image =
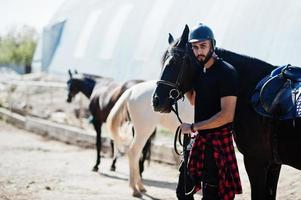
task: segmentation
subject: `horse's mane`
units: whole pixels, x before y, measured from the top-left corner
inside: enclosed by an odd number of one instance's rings
[[[113,78],[105,77],[97,75],[88,74],[86,73],[81,73],[83,74],[79,74],[79,77],[87,82],[91,84],[98,84],[102,85],[106,86],[104,85],[109,85],[114,82]]]
[[[170,55],[169,53],[171,49],[177,45],[180,40],[180,38],[176,39],[175,42],[174,40],[172,44],[170,44],[168,48],[167,48],[163,54],[162,58],[161,59],[161,63],[163,67],[164,63],[166,60]]]
[[[241,54],[233,52],[232,51],[217,47],[215,50],[216,54],[220,57],[225,61],[228,62],[233,65],[242,64],[244,65],[244,68],[249,67],[255,67],[260,69],[264,71],[265,72],[269,72],[275,68],[276,66],[256,58]],[[178,42],[179,44],[180,38],[178,38],[166,49],[163,55],[161,61],[162,66],[166,60],[170,55],[169,53],[172,48],[176,46],[177,46]]]
[[[269,74],[272,70],[276,68],[277,67],[273,65],[259,59],[244,55],[232,52],[231,51],[220,48],[216,48],[215,53],[226,62],[227,62],[233,66],[236,70],[237,71],[240,78],[240,95],[244,94],[247,99],[251,96],[254,89],[257,83],[263,78]]]
[[[82,73],[78,74],[74,74],[72,79],[84,82],[87,85],[89,85],[89,87],[93,87],[97,85],[106,86],[108,86],[116,83],[114,81],[112,78],[99,76],[98,75],[94,75]]]
[[[105,78],[105,77],[93,74],[83,73],[82,74],[84,77],[88,77],[94,79],[98,79]]]
[[[238,64],[242,64],[246,67],[249,66],[254,68],[254,67],[263,69],[265,71],[270,71],[276,67],[276,66],[256,58],[241,54],[236,53],[222,48],[218,48],[218,46],[215,50],[215,53],[220,57],[227,62],[228,62],[233,65]]]

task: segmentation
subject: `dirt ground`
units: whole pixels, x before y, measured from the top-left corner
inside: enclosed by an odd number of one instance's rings
[[[101,165],[101,172],[97,173],[91,171],[93,165],[95,160],[95,152],[91,149],[85,149],[56,142],[19,129],[0,121],[0,200],[51,200],[55,199],[64,200],[92,200],[101,199],[105,200],[110,199],[115,200],[138,199],[131,196],[131,191],[128,185],[128,166],[126,158],[121,158],[117,163],[117,172],[110,172],[109,169],[111,162],[111,158],[103,158]],[[176,166],[173,166],[151,162],[146,168],[143,176],[145,185],[148,191],[141,199],[176,199],[175,191],[178,173]],[[301,171],[283,165],[277,195],[279,200],[301,200]],[[237,154],[243,186],[244,194],[236,196],[238,200],[245,200],[250,199],[250,191],[248,179],[242,162],[242,158],[241,154]],[[201,195],[197,195],[195,199],[201,199]]]
[[[64,200],[77,200],[111,199],[115,200],[124,199],[133,199],[128,184],[128,166],[126,157],[118,160],[116,172],[110,172],[109,167],[111,163],[111,158],[103,158],[100,167],[100,173],[95,173],[91,171],[93,165],[95,161],[95,149],[84,149],[49,140],[8,125],[0,121],[0,200],[32,200],[51,200],[55,199]],[[0,84],[0,105],[15,111],[57,122],[74,126],[93,131],[92,127],[84,110],[88,104],[88,99],[82,95],[78,95],[71,104],[66,103],[67,91],[64,87],[57,88],[33,86]],[[148,190],[142,199],[176,199],[175,192],[178,174],[177,167],[152,162],[146,169],[143,175],[145,184]],[[278,186],[277,199],[284,200],[301,200],[301,171],[283,165]],[[235,199],[244,200],[250,199],[250,193],[249,182],[244,167],[241,154],[237,153],[244,193]],[[51,81],[61,82],[64,86],[65,82],[55,77],[50,77],[42,74],[29,77],[13,77],[17,79]],[[80,118],[75,117],[80,113],[86,117]],[[196,199],[202,199],[199,194]],[[2,73],[1,80],[5,78]]]

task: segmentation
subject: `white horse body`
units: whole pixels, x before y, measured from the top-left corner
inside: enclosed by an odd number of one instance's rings
[[[125,121],[130,119],[135,131],[135,135],[130,145],[128,152],[130,175],[129,179],[130,185],[133,189],[133,195],[137,197],[141,197],[141,193],[146,191],[141,181],[141,177],[139,173],[139,159],[143,148],[147,140],[151,135],[157,125],[164,127],[173,132],[175,132],[176,128],[180,125],[175,113],[163,114],[153,111],[151,100],[152,95],[156,85],[156,81],[148,81],[136,85],[124,92],[112,109],[107,119],[108,128],[112,138],[115,142],[116,145],[120,146],[124,144],[126,140],[126,136],[121,134],[119,129]],[[179,114],[183,122],[193,122],[193,108],[186,99],[183,101],[179,101],[178,104]]]

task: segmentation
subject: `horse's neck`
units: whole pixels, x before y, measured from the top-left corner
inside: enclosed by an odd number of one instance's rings
[[[260,79],[267,75],[268,74],[276,67],[272,65],[256,58],[254,58],[247,56],[235,53],[224,49],[218,48],[216,48],[216,54],[225,61],[231,64],[238,72],[240,76],[249,77],[253,79]]]
[[[265,62],[258,59],[243,55],[238,54],[222,49],[217,48],[216,50],[216,54],[225,61],[232,65],[236,70],[238,74],[239,78],[239,94],[240,100],[242,97],[248,99],[252,95],[255,88],[258,82],[266,76],[271,73],[272,70],[275,69],[275,66]]]
[[[95,81],[94,83],[92,82],[85,81],[81,81],[79,85],[79,91],[83,93],[87,98],[90,98],[91,95],[95,86]]]

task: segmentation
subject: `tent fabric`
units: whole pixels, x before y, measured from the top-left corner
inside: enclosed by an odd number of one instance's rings
[[[299,13],[301,9],[301,2],[296,0],[268,0],[264,1],[256,0],[249,1],[245,0],[189,0],[185,1],[179,0],[92,0],[87,2],[78,0],[67,0],[56,13],[50,21],[48,27],[64,21],[63,29],[59,43],[53,44],[48,47],[39,48],[43,53],[36,52],[35,61],[39,61],[43,70],[55,73],[66,74],[69,68],[76,69],[81,72],[111,77],[119,81],[123,81],[131,79],[155,79],[159,77],[161,66],[161,58],[168,45],[168,33],[172,33],[175,37],[179,37],[186,23],[191,27],[201,22],[210,26],[216,34],[217,46],[264,60],[275,65],[283,65],[289,63],[293,65],[301,66],[301,61],[299,54],[301,47],[301,19]],[[55,36],[53,42],[57,41]],[[38,58],[39,53],[42,58]],[[47,37],[46,33],[43,37]]]

